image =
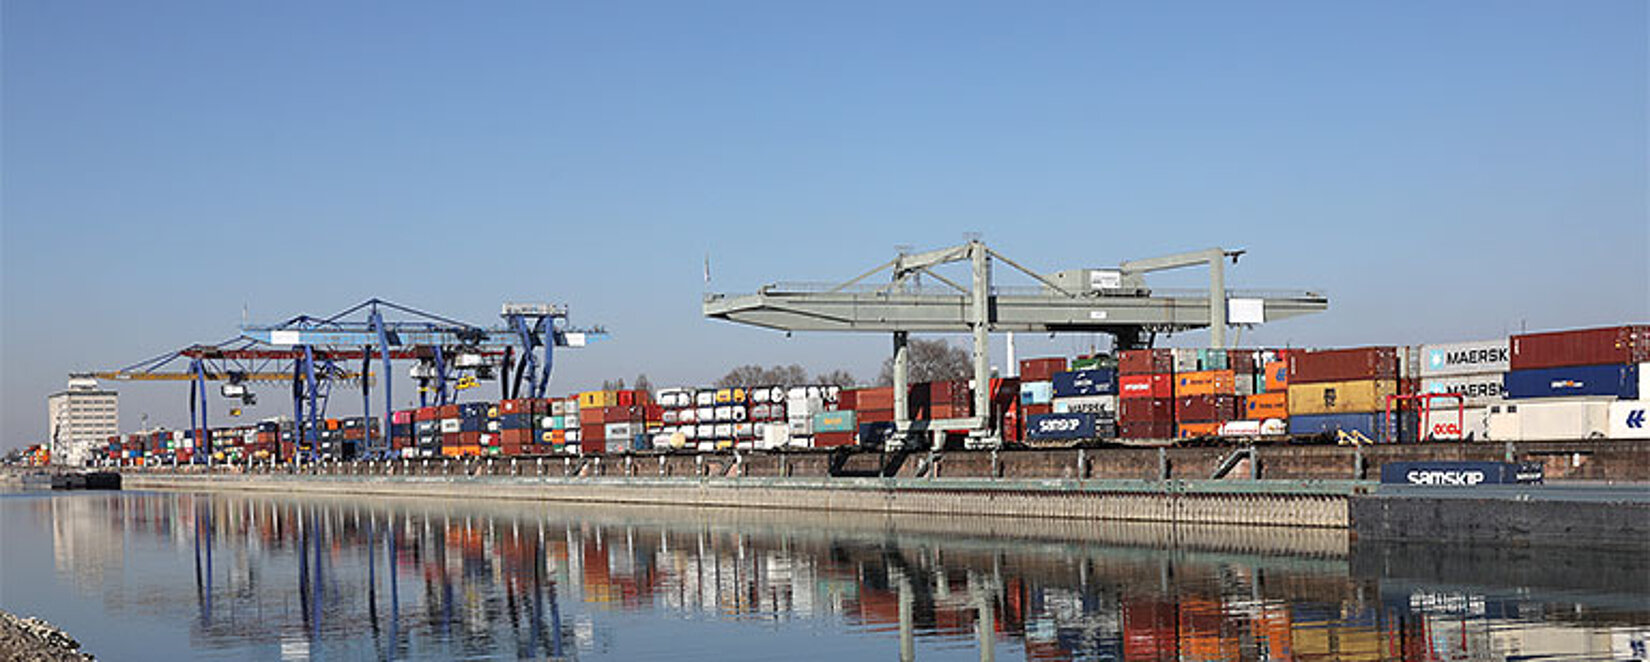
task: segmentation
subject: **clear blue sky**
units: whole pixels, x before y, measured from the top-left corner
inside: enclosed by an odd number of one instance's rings
[[[744,291],[775,280],[843,280],[891,256],[894,245],[945,246],[976,230],[1003,253],[1049,271],[1217,245],[1249,249],[1232,285],[1323,288],[1332,296],[1332,311],[1247,332],[1245,344],[1335,345],[1463,340],[1531,330],[1650,320],[1647,218],[1647,4],[1637,0],[1347,3],[895,2],[93,2],[10,0],[0,4],[3,31],[2,448],[45,436],[44,398],[73,370],[120,366],[184,345],[234,336],[244,305],[255,322],[334,311],[375,295],[473,321],[492,321],[502,300],[545,299],[569,303],[578,322],[608,324],[617,336],[605,346],[561,356],[555,389],[564,393],[646,371],[657,385],[707,382],[737,363],[792,363],[875,376],[887,338],[779,334],[706,321],[699,314],[704,255],[711,254],[715,290]],[[123,387],[122,427],[186,421],[183,386]],[[1026,342],[1023,353],[1070,350],[1089,339]],[[251,416],[283,413],[279,390]]]

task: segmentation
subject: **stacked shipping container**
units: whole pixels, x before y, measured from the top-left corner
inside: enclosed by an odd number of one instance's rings
[[[1491,405],[1487,427],[1491,438],[1510,441],[1593,437],[1650,438],[1650,425],[1644,424],[1644,390],[1640,384],[1650,360],[1650,326],[1622,326],[1604,328],[1517,335],[1510,338],[1509,369],[1502,382],[1506,402]],[[1638,425],[1631,423],[1636,411]]]

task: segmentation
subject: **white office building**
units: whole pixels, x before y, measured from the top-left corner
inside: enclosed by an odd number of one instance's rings
[[[97,449],[106,448],[108,438],[118,434],[118,393],[100,390],[96,379],[76,378],[69,380],[67,390],[48,396],[48,436],[52,464],[83,466],[87,461],[98,457]]]

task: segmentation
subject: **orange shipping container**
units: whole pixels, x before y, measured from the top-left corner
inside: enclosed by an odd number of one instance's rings
[[[1217,436],[1222,423],[1218,422],[1211,422],[1207,423],[1177,423],[1177,438],[1185,439],[1191,438]]]
[[[1176,397],[1188,395],[1235,395],[1235,375],[1233,371],[1227,370],[1215,370],[1213,371],[1191,372],[1176,375],[1174,379],[1174,393]]]
[[[1288,369],[1286,361],[1274,361],[1266,364],[1264,368],[1264,391],[1268,393],[1286,391],[1288,384]]]
[[[1283,419],[1288,417],[1287,398],[1287,391],[1269,392],[1247,396],[1241,413],[1244,419],[1251,420],[1263,420],[1272,418]]]

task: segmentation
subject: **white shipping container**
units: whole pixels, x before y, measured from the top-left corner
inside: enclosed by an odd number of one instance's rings
[[[1102,418],[1115,418],[1117,411],[1117,395],[1097,395],[1095,396],[1086,396],[1057,398],[1053,399],[1053,412],[1058,413],[1092,413],[1097,414]]]
[[[713,406],[715,403],[715,390],[702,390],[695,393],[694,400],[694,404],[699,407]]]
[[[460,419],[441,419],[440,424],[440,429],[442,433],[457,433],[461,431],[462,425]]]
[[[1199,355],[1197,349],[1181,348],[1176,348],[1171,350],[1173,370],[1177,373],[1191,372],[1195,372],[1199,371]]]
[[[1642,399],[1633,401],[1619,401],[1611,403],[1609,414],[1609,438],[1614,439],[1650,439],[1650,401]],[[1646,394],[1641,391],[1641,399]]]
[[[1489,439],[1496,441],[1570,440],[1605,437],[1609,430],[1610,399],[1577,399],[1573,400],[1539,402],[1523,401],[1491,404],[1487,427]]]
[[[702,423],[696,426],[695,435],[695,439],[712,439],[716,437],[715,425]]]
[[[789,420],[788,426],[791,436],[810,436],[814,433],[813,426],[813,420],[811,416],[806,418],[793,418]]]
[[[713,437],[720,439],[731,439],[734,435],[734,425],[726,423],[722,423],[713,426]]]
[[[1493,373],[1503,373],[1510,369],[1510,346],[1508,337],[1496,339],[1421,346],[1419,361],[1419,373],[1423,377]]]
[[[627,440],[635,436],[636,431],[630,422],[607,423],[604,429],[605,438],[610,440],[617,439],[623,439]]]
[[[734,430],[734,436],[738,438],[749,438],[757,436],[755,429],[755,424],[751,423],[738,423],[733,426]]]
[[[1457,394],[1465,397],[1464,405],[1470,407],[1481,407],[1504,398],[1503,373],[1471,374],[1424,378],[1421,383],[1420,392],[1427,393]],[[1450,399],[1432,399],[1432,407],[1453,407],[1456,402]]]
[[[701,406],[695,410],[695,420],[698,422],[712,422],[717,420],[717,408],[712,406]]]
[[[1453,407],[1442,407],[1433,410],[1424,415],[1417,414],[1417,421],[1421,437],[1442,440],[1462,440],[1479,441],[1487,439],[1488,429],[1489,406],[1477,406],[1460,409]]]
[[[772,449],[786,446],[791,440],[790,428],[788,426],[775,424],[763,425],[761,448],[766,449]]]
[[[577,428],[570,428],[565,431],[565,442],[570,445],[576,445],[580,440],[580,430]]]

